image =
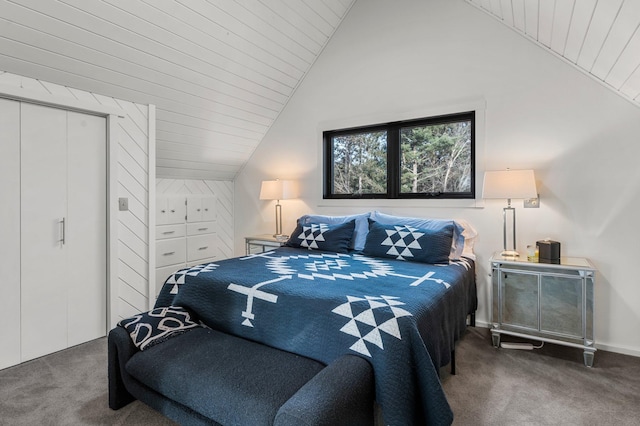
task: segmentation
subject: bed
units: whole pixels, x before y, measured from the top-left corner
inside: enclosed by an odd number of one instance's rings
[[[474,259],[460,247],[456,247],[456,221],[438,221],[420,224],[422,228],[410,225],[395,217],[386,218],[369,214],[343,217],[301,217],[287,246],[269,251],[196,266],[178,271],[167,278],[155,306],[180,306],[199,312],[202,322],[213,328],[329,364],[343,354],[355,354],[368,360],[374,369],[377,404],[381,406],[385,424],[451,424],[453,416],[439,381],[439,368],[450,363],[455,344],[465,329],[468,315],[474,313],[477,306]]]

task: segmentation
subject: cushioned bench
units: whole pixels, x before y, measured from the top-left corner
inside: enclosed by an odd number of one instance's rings
[[[346,354],[327,366],[316,361],[207,328],[198,328],[141,351],[134,346],[126,330],[117,326],[109,334],[109,404],[112,409],[119,409],[136,398],[181,424],[268,425],[355,425],[374,424],[374,395],[373,372],[369,362],[362,358]]]

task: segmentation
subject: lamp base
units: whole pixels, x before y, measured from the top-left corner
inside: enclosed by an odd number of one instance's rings
[[[517,251],[511,250],[505,250],[501,252],[501,256],[506,257],[519,257],[519,253]]]

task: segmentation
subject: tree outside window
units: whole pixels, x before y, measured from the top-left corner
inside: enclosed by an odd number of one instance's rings
[[[401,144],[400,148],[401,170],[401,193],[463,193],[471,191],[471,121],[461,121],[452,123],[404,128],[401,129]]]
[[[356,128],[328,131],[324,132],[324,198],[475,198],[474,166],[475,112],[456,114]]]
[[[379,131],[336,136],[333,140],[333,186],[335,194],[383,194],[387,192],[387,132]]]

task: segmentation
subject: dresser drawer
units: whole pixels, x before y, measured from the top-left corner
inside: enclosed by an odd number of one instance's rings
[[[186,253],[184,239],[180,238],[178,239],[172,239],[160,240],[156,242],[156,266],[161,267],[175,264],[184,263],[186,259]]]
[[[187,262],[203,259],[216,257],[217,253],[216,247],[217,247],[217,234],[206,234],[187,237]]]
[[[164,225],[156,227],[156,240],[160,240],[164,239],[173,238],[184,237],[186,232],[185,225],[183,224],[176,224],[174,225]]]
[[[206,234],[210,234],[216,232],[216,221],[211,221],[207,222],[189,223],[187,225],[187,235],[190,236]]]

